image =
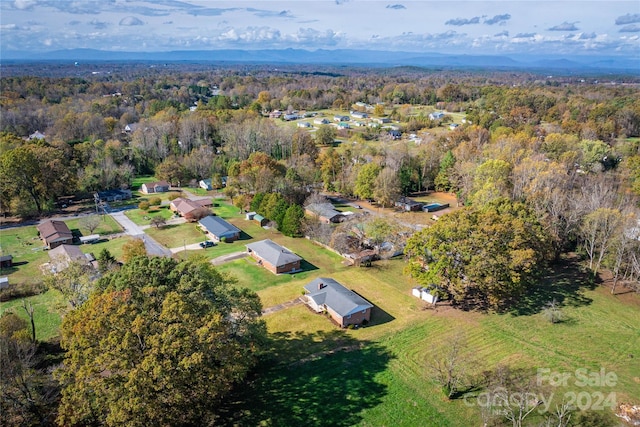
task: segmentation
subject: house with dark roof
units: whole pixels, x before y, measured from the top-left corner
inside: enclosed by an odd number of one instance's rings
[[[53,220],[48,220],[39,224],[37,227],[40,237],[49,249],[53,249],[63,244],[72,244],[73,240],[73,236],[67,225],[63,221]]]
[[[319,277],[304,286],[305,292],[305,302],[310,308],[319,313],[326,311],[336,323],[343,327],[350,325],[358,325],[369,322],[373,305],[355,292],[348,289],[334,279]]]
[[[159,181],[157,182],[151,182],[142,184],[141,188],[141,192],[145,194],[149,194],[156,193],[165,192],[169,191],[170,187],[169,183],[165,181]]]
[[[343,221],[344,217],[344,213],[337,211],[331,203],[313,203],[305,206],[305,213],[310,216],[315,216],[321,221],[327,223],[335,223]]]
[[[268,239],[246,245],[248,253],[261,265],[270,271],[276,274],[285,273],[293,273],[301,270],[300,264],[303,259],[286,248]]]
[[[100,202],[113,202],[118,201],[127,200],[132,198],[132,194],[131,190],[125,189],[111,189],[109,190],[99,191],[93,195],[95,199]]]
[[[212,241],[219,242],[224,238],[227,242],[230,242],[239,239],[241,230],[221,218],[217,216],[210,215],[200,220],[199,225]]]
[[[207,208],[212,206],[212,200],[209,198],[194,200],[182,198],[175,198],[170,204],[170,210],[178,214],[183,217],[188,221],[196,221],[196,213],[203,208]],[[205,215],[201,213],[200,216]]]
[[[417,202],[407,197],[402,197],[397,201],[395,202],[395,206],[400,208],[407,212],[412,211],[419,211],[423,208],[423,204],[419,202]]]

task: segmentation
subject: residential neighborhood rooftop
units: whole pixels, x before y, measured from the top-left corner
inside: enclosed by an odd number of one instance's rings
[[[348,289],[334,279],[330,278],[318,277],[306,285],[304,289],[308,292],[307,297],[313,299],[316,305],[324,305],[330,308],[340,315],[344,317],[373,307],[373,305],[355,292]]]
[[[264,240],[249,244],[246,245],[247,249],[251,251],[255,251],[262,258],[266,261],[275,266],[283,265],[302,260],[303,259],[286,248],[281,246],[269,239]]]

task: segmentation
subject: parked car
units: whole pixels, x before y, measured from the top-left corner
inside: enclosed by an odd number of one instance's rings
[[[205,248],[211,247],[215,246],[215,243],[212,241],[204,241],[199,243],[200,247]]]

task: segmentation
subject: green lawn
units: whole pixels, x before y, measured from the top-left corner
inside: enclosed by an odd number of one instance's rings
[[[236,423],[254,425],[296,425],[304,418],[307,425],[413,426],[418,425],[459,426],[480,424],[480,412],[472,398],[467,406],[463,399],[448,401],[432,378],[427,361],[456,334],[463,333],[468,344],[467,351],[473,358],[471,373],[476,374],[502,364],[527,369],[534,379],[537,368],[572,374],[581,367],[595,373],[603,366],[607,372],[615,372],[619,380],[614,388],[577,387],[575,374],[568,388],[552,389],[556,396],[562,396],[566,391],[616,393],[618,402],[635,401],[640,394],[637,357],[640,353],[640,299],[637,295],[611,296],[605,288],[591,289],[580,284],[581,276],[573,276],[574,284],[565,277],[556,277],[548,291],[554,295],[564,295],[565,323],[550,324],[541,313],[526,306],[514,314],[486,314],[458,310],[443,306],[436,311],[423,309],[423,304],[409,293],[414,283],[402,274],[403,260],[394,260],[376,263],[370,268],[344,267],[329,255],[315,255],[322,267],[310,274],[282,277],[265,275],[251,260],[240,260],[220,267],[258,291],[264,306],[268,307],[299,296],[303,285],[318,275],[333,277],[362,295],[375,305],[371,326],[356,330],[339,330],[325,318],[302,306],[286,309],[264,317],[273,340],[270,359],[254,386],[238,395],[236,413],[245,414]],[[286,243],[298,253],[312,251],[300,238]],[[318,408],[314,399],[318,394],[330,397]],[[529,420],[535,424],[544,421],[539,414]],[[348,352],[339,351],[346,346],[355,348]],[[333,348],[339,352],[330,354],[322,353]],[[367,384],[366,390],[357,386]],[[333,381],[336,376],[344,381]]]
[[[99,215],[100,222],[98,227],[91,233],[84,225],[85,218],[80,218],[68,220],[65,221],[70,230],[79,230],[82,235],[85,236],[92,234],[108,235],[122,232],[122,228],[120,226],[111,216],[107,215]]]
[[[44,293],[26,298],[25,301],[32,304],[34,308],[34,320],[36,328],[36,336],[38,340],[45,341],[58,335],[61,321],[61,317],[60,313],[67,309],[67,303],[59,292],[54,290],[51,290]],[[22,299],[17,299],[11,301],[0,303],[0,315],[6,312],[12,312],[24,319],[29,321],[27,314],[22,305]]]
[[[201,230],[197,228],[197,223],[182,223],[184,224],[172,225],[167,225],[157,229],[152,227],[143,231],[159,243],[168,248],[175,248],[199,242],[205,240],[205,236]]]
[[[175,214],[170,210],[168,205],[164,205],[162,206],[158,206],[150,207],[149,211],[144,211],[140,209],[132,209],[125,211],[125,215],[130,219],[137,225],[146,225],[150,224],[151,219],[156,216],[160,216],[166,220],[171,219]]]
[[[38,266],[49,261],[48,253],[43,250],[44,245],[38,236],[36,226],[26,226],[4,229],[0,230],[0,246],[2,255],[13,255],[13,268],[5,269],[0,270],[0,275],[9,277],[10,286],[32,286],[41,283],[42,277]]]

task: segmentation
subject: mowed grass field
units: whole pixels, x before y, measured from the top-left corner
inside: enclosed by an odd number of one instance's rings
[[[411,288],[416,285],[403,271],[406,263],[401,258],[376,262],[369,268],[348,266],[342,257],[306,239],[293,239],[249,221],[227,202],[217,200],[213,211],[242,230],[241,240],[194,252],[209,258],[245,250],[245,244],[267,238],[287,247],[305,259],[302,272],[292,275],[275,275],[256,264],[252,258],[244,258],[219,266],[219,270],[236,278],[238,285],[257,291],[265,308],[298,298],[305,284],[317,277],[332,277],[357,292],[375,305],[370,326],[352,330],[341,330],[324,317],[313,312],[301,304],[264,316],[269,333],[269,348],[255,378],[234,396],[227,413],[222,414],[222,425],[401,426],[481,426],[480,410],[473,399],[447,400],[434,380],[428,362],[458,334],[466,341],[465,351],[472,360],[470,374],[476,375],[503,365],[526,369],[533,378],[538,368],[572,375],[566,386],[550,389],[560,398],[566,391],[615,393],[617,402],[640,403],[640,296],[633,294],[611,295],[606,287],[591,287],[585,277],[568,269],[544,277],[545,295],[533,297],[511,313],[499,314],[461,311],[444,304],[436,310],[426,309],[423,303],[411,295]],[[15,251],[14,260],[31,260],[10,274],[33,272],[36,264],[48,261],[46,252],[31,249],[40,244],[33,226],[0,231],[2,247]],[[56,337],[61,315],[67,308],[66,302],[55,292],[50,291],[29,298],[36,308],[36,323],[39,340]],[[614,387],[578,387],[574,373],[578,368],[597,373],[601,368],[618,376]],[[562,302],[566,321],[552,325],[541,313],[542,302],[553,297]],[[81,247],[84,251],[97,253],[106,246],[118,259],[128,236]],[[193,223],[164,230],[180,247],[191,232],[199,239]],[[20,299],[0,304],[0,311],[11,310],[26,318]],[[544,420],[535,412],[530,420],[537,425]]]
[[[566,276],[556,281],[558,287],[570,286],[575,295],[560,289],[548,291],[564,294],[565,322],[551,324],[539,310],[527,306],[523,313],[489,314],[457,310],[445,305],[435,310],[425,310],[423,304],[411,295],[411,289],[415,284],[403,274],[404,262],[400,259],[377,262],[370,268],[347,267],[341,263],[341,258],[309,242],[282,237],[280,242],[318,264],[318,269],[291,276],[274,276],[246,258],[224,265],[221,269],[241,279],[240,283],[258,291],[265,308],[300,296],[304,284],[318,276],[332,277],[362,295],[375,305],[370,326],[355,330],[340,330],[324,317],[300,305],[264,316],[272,341],[271,358],[253,386],[236,396],[236,412],[245,414],[234,422],[263,425],[304,425],[427,426],[461,426],[480,425],[480,410],[473,399],[448,401],[434,381],[428,361],[458,334],[466,343],[466,352],[472,360],[470,374],[475,376],[501,365],[525,369],[534,379],[538,368],[571,375],[566,387],[551,388],[556,404],[568,392],[615,394],[617,402],[640,402],[640,297],[631,294],[612,296],[605,287],[592,288],[578,283],[569,284]],[[593,374],[601,369],[615,373],[618,379],[614,387],[589,386],[581,387],[575,373],[578,368]],[[536,412],[529,417],[531,422],[542,422],[544,417]]]

